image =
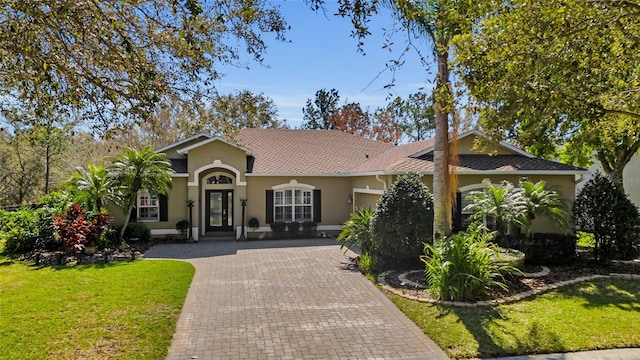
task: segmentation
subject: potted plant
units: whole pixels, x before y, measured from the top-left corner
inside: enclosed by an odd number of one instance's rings
[[[181,220],[176,223],[176,231],[177,229],[180,233],[182,237],[182,238],[186,240],[187,232],[189,228],[190,225],[188,221],[186,220]]]

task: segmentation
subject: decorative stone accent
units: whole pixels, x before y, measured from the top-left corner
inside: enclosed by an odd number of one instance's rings
[[[413,270],[411,271],[407,271],[402,273],[398,275],[398,279],[403,283],[405,283],[402,285],[407,285],[420,289],[424,289],[427,288],[423,285],[416,282],[412,281],[407,278],[408,275],[414,273],[420,273],[424,271],[420,270]]]
[[[538,272],[532,273],[523,272],[523,275],[528,278],[534,278],[543,277],[549,275],[550,271],[549,267],[541,266],[542,268],[542,270]]]
[[[630,274],[623,274],[611,273],[608,275],[599,275],[585,276],[548,285],[544,287],[520,293],[509,297],[485,301],[471,302],[461,302],[443,301],[430,298],[424,298],[406,293],[406,289],[397,289],[389,286],[385,278],[394,271],[386,271],[378,275],[377,280],[379,285],[385,290],[411,300],[428,303],[436,303],[444,306],[467,307],[478,307],[493,306],[517,302],[529,297],[537,295],[569,285],[601,278],[614,278],[634,280],[640,280],[640,275]],[[418,270],[404,272],[398,275],[398,279],[410,285],[416,284],[425,289],[420,285],[405,278],[409,274]],[[535,275],[545,272],[547,273],[536,277],[548,275],[549,269],[543,266],[543,270],[537,273],[532,273]]]

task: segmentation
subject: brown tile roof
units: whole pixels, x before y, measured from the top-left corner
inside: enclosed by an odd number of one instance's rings
[[[366,172],[386,170],[394,167],[395,164],[405,161],[412,155],[433,146],[433,140],[431,139],[413,143],[395,146],[390,148],[378,156],[371,157],[349,171],[353,173],[361,173]]]
[[[244,129],[239,132],[234,139],[236,143],[254,151],[255,161],[253,168],[253,174],[305,174],[312,175],[345,173],[367,160],[367,154],[370,159],[376,157],[395,146],[391,144],[374,141],[356,135],[334,130],[299,130],[277,129]]]
[[[482,155],[460,155],[458,158],[458,163],[456,171],[460,172],[471,171],[476,171],[480,172],[487,171],[561,171],[577,172],[582,171],[585,169],[549,160],[532,157],[532,158],[521,155],[498,155],[494,156]],[[405,171],[409,170],[420,171],[433,171],[433,155],[425,155],[415,159],[406,159],[409,160],[398,164],[393,168],[393,171]]]

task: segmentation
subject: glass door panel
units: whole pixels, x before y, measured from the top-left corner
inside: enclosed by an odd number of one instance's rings
[[[223,223],[223,200],[221,192],[210,192],[209,195],[209,207],[210,205],[209,214],[209,227],[221,227]]]
[[[205,194],[205,209],[206,227],[205,231],[233,231],[233,190],[207,190]]]

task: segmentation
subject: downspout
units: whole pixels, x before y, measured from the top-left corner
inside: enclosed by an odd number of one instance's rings
[[[381,175],[377,174],[375,176],[376,180],[382,183],[383,185],[383,190],[386,191],[387,189],[387,185],[386,181],[382,180],[379,176]]]

